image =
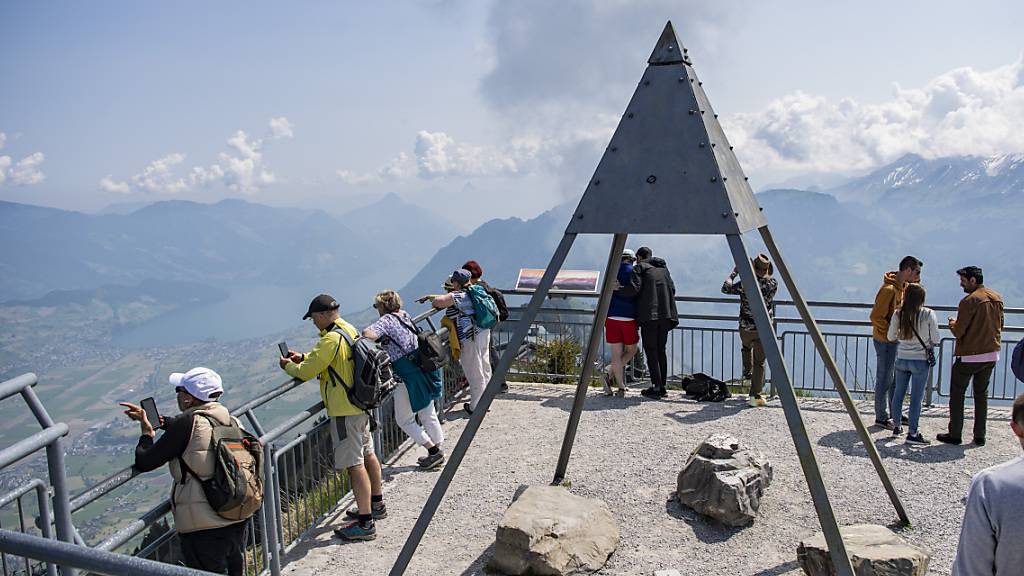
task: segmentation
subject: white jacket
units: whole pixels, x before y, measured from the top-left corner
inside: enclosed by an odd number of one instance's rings
[[[900,323],[900,310],[896,309],[889,323],[887,336],[890,342],[898,341],[897,359],[918,360],[927,360],[926,352],[916,336],[912,333],[908,339],[898,339],[898,335]],[[915,325],[917,333],[929,349],[938,346],[940,339],[936,314],[932,309],[922,306],[918,314]]]

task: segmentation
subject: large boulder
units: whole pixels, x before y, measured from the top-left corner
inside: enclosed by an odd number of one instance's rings
[[[885,526],[868,524],[860,524],[839,528],[856,576],[922,576],[927,573],[930,556],[927,552],[908,543]],[[836,576],[836,571],[829,555],[828,548],[823,534],[819,533],[811,538],[800,543],[797,550],[798,561],[807,576]]]
[[[746,526],[753,522],[757,514],[761,499],[772,478],[772,467],[767,459],[744,446],[733,436],[716,434],[708,437],[693,451],[677,478],[676,498],[680,503],[730,526]]]
[[[619,532],[608,506],[603,501],[575,496],[562,487],[552,486],[520,487],[515,499],[506,511],[497,529],[494,552],[487,567],[507,575],[562,575],[584,572],[593,572],[602,568],[619,543]]]

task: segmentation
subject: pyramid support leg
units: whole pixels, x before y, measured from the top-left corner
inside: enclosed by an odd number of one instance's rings
[[[837,576],[854,576],[852,565],[845,548],[834,512],[825,487],[814,449],[807,432],[791,383],[790,376],[785,366],[777,338],[743,241],[739,235],[729,234],[727,240],[740,276],[744,292],[754,317],[757,329],[782,405],[801,465],[829,551]]]
[[[614,291],[616,278],[627,238],[627,234],[615,234],[604,276],[601,293],[595,313],[593,323],[569,420],[563,441],[554,477],[552,484],[560,484],[564,479],[584,404],[598,350],[600,346],[600,339],[603,333],[603,326],[609,309],[611,296]]]
[[[767,226],[759,228],[764,242],[783,279],[785,284],[825,366],[863,444],[885,490],[901,522],[905,525],[910,525],[910,521],[898,494],[893,485],[874,442],[862,420],[842,377],[838,367],[826,343],[781,254]]]
[[[526,309],[518,322],[506,349],[492,375],[475,410],[450,455],[397,559],[389,573],[390,576],[400,576],[405,572],[419,544],[484,418],[520,347],[524,340],[530,327],[552,286],[557,273],[561,268],[574,242],[576,234],[566,233],[555,251],[541,280]]]

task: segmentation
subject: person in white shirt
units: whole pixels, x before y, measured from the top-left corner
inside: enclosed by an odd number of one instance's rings
[[[891,414],[901,414],[903,402],[909,382],[911,393],[908,426],[907,442],[921,444],[929,443],[921,434],[918,427],[921,413],[924,389],[926,384],[930,367],[928,360],[931,351],[940,341],[936,315],[933,310],[924,306],[926,291],[920,284],[911,283],[906,286],[901,307],[895,311],[889,324],[887,336],[890,342],[898,342],[895,367],[895,385],[891,408]],[[895,424],[892,435],[900,435],[902,431],[901,425]]]

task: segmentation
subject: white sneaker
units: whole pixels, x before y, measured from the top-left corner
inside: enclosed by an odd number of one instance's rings
[[[748,400],[748,406],[753,407],[762,407],[766,405],[766,401],[762,397],[758,396],[750,396]]]

